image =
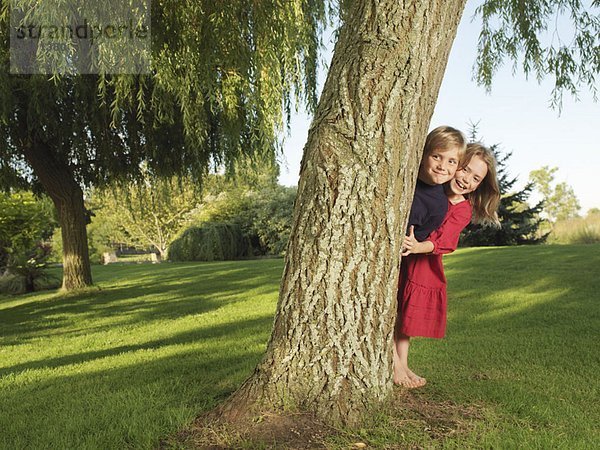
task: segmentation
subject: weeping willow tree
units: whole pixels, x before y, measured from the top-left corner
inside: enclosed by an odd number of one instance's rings
[[[219,411],[227,417],[243,414],[254,407],[300,407],[333,422],[357,423],[369,406],[387,397],[392,387],[392,343],[401,238],[406,225],[423,145],[455,34],[465,5],[465,0],[391,1],[348,1],[329,71],[304,150],[293,224],[273,329],[264,360]],[[487,0],[477,9],[484,19],[476,74],[481,82],[488,85],[503,59],[521,61],[524,71],[540,77],[550,74],[556,81],[555,97],[565,90],[575,92],[580,85],[595,89],[594,79],[600,72],[600,19],[576,1],[516,1]],[[543,35],[561,12],[572,20],[572,39],[544,44]]]
[[[316,103],[316,73],[319,36],[327,16],[324,1],[305,0],[252,2],[238,1],[231,2],[158,0],[151,3],[150,44],[146,55],[105,40],[91,49],[87,42],[70,39],[57,49],[39,39],[29,39],[29,48],[15,48],[15,27],[21,25],[21,35],[35,35],[42,29],[28,28],[28,24],[76,24],[88,13],[117,23],[124,4],[132,8],[144,2],[65,2],[16,0],[3,2],[0,17],[0,137],[4,144],[0,148],[0,183],[3,188],[19,187],[49,194],[57,208],[62,233],[64,270],[63,288],[69,290],[92,284],[86,234],[89,215],[84,208],[83,191],[86,187],[140,180],[142,161],[153,176],[186,175],[200,183],[211,163],[233,169],[235,160],[275,154],[285,117],[296,104],[303,104],[312,110]],[[139,73],[111,73],[111,61],[135,57],[146,57],[147,67]],[[25,70],[14,70],[12,57],[26,58]]]

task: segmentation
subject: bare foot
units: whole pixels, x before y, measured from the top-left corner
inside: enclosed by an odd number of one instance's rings
[[[410,379],[414,382],[418,384],[417,388],[418,387],[421,387],[425,385],[428,381],[426,379],[416,374],[411,370],[407,368],[407,374]]]
[[[397,386],[405,387],[411,389],[419,388],[423,386],[424,386],[425,383],[418,381],[412,380],[411,378],[407,377],[405,378],[395,379],[394,382]]]
[[[393,381],[396,385],[409,388],[418,388],[423,386],[426,384],[426,380],[423,378],[418,376],[408,369],[395,369],[394,374]]]

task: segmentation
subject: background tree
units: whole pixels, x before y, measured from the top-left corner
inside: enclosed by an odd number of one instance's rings
[[[499,149],[499,144],[490,146],[497,160],[497,174],[501,196],[498,212],[501,227],[484,226],[470,223],[461,234],[461,245],[472,246],[490,246],[536,244],[545,242],[548,233],[541,233],[539,229],[543,221],[539,214],[543,205],[541,201],[531,208],[528,203],[534,185],[530,182],[519,191],[514,191],[514,186],[517,181],[517,177],[511,177],[508,172],[507,161],[512,156],[512,152],[502,153]],[[471,124],[470,137],[471,143],[483,140],[477,136],[477,124]]]
[[[559,169],[556,167],[545,166],[541,168],[530,172],[530,181],[543,198],[544,203],[543,210],[546,214],[551,222],[555,222],[558,220],[565,220],[577,217],[580,209],[580,205],[572,187],[565,182],[554,184],[555,174]]]
[[[91,194],[91,200],[96,207],[92,211],[100,210],[101,220],[109,219],[110,223],[114,223],[131,241],[145,247],[155,246],[159,253],[159,258],[168,259],[168,247],[178,234],[192,222],[193,217],[201,206],[202,198],[199,190],[191,179],[168,178],[152,177],[148,172],[144,172],[142,180],[138,182],[131,182],[124,186],[115,186],[94,190]]]
[[[126,182],[141,178],[141,163],[145,162],[152,176],[190,176],[200,184],[211,162],[230,168],[240,155],[274,154],[278,147],[277,137],[294,103],[304,103],[311,111],[316,103],[316,72],[319,37],[326,15],[324,1],[248,2],[182,2],[174,0],[152,1],[151,67],[148,75],[110,75],[103,68],[98,75],[61,74],[55,66],[52,75],[9,74],[9,15],[22,13],[27,19],[37,23],[73,23],[87,2],[67,3],[68,11],[62,13],[56,8],[63,3],[18,1],[3,4],[0,14],[0,63],[4,66],[0,78],[0,139],[4,144],[0,149],[0,184],[4,187],[19,186],[48,194],[56,206],[62,233],[64,270],[63,289],[72,289],[92,284],[85,224],[90,222],[83,203],[83,188],[102,187],[113,181]],[[91,55],[81,49],[71,60],[75,70]],[[105,55],[123,55],[122,50],[107,45]],[[44,51],[32,48],[34,57],[43,61]],[[104,12],[113,14],[105,1],[101,8]],[[125,8],[134,1],[117,4]]]

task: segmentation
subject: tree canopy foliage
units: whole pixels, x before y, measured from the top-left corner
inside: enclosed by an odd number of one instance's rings
[[[534,0],[526,1],[486,0],[476,9],[476,15],[480,15],[483,22],[478,44],[478,54],[476,62],[476,78],[479,83],[490,89],[495,72],[507,60],[513,62],[513,68],[516,72],[518,65],[527,76],[533,74],[538,81],[548,76],[554,79],[554,86],[552,94],[552,105],[560,108],[563,92],[567,92],[576,97],[581,87],[589,88],[595,98],[597,98],[597,77],[600,72],[600,17],[597,10],[600,6],[600,1],[596,0],[585,2],[578,0]],[[568,25],[559,29],[559,18],[568,21]]]
[[[27,20],[58,25],[75,23],[84,13],[85,2],[55,4],[48,2],[39,7],[27,0],[1,3],[0,20],[0,138],[5,144],[0,147],[0,187],[5,189],[16,186],[48,193],[57,207],[63,241],[64,274],[63,288],[72,289],[92,284],[85,225],[88,220],[83,201],[83,188],[142,179],[142,162],[152,176],[165,177],[175,175],[188,176],[200,185],[211,164],[224,165],[230,172],[239,158],[275,155],[284,121],[284,112],[290,113],[292,106],[304,104],[311,110],[315,107],[317,58],[321,32],[327,16],[325,0],[194,2],[155,0],[151,2],[151,26],[152,32],[150,69],[147,74],[112,74],[100,67],[97,74],[61,73],[58,67],[52,67],[52,74],[10,74],[9,26],[12,13],[21,14],[19,25],[27,27]],[[33,58],[43,58],[43,49],[36,44]],[[109,2],[100,8],[110,8]]]
[[[150,169],[161,175],[187,171],[200,180],[211,160],[229,165],[238,155],[272,150],[278,143],[278,137],[293,106],[304,105],[313,111],[317,98],[316,75],[320,37],[327,20],[339,9],[343,22],[349,1],[308,0],[249,2],[178,2],[174,0],[153,0],[151,4],[152,56],[150,73],[139,75],[18,75],[9,74],[9,29],[11,6],[4,1],[0,13],[0,60],[5,69],[0,74],[0,135],[6,144],[0,150],[0,184],[30,186],[36,177],[18,149],[17,122],[26,117],[28,129],[39,133],[56,148],[56,155],[67,162],[78,182],[86,185],[106,183],[113,176],[126,178],[139,175],[136,164],[147,159]],[[587,86],[596,94],[596,77],[600,69],[600,18],[594,12],[600,3],[571,0],[516,2],[501,0],[484,0],[475,12],[483,19],[475,76],[479,82],[489,87],[498,68],[507,60],[538,78],[551,75],[555,81],[553,100],[557,103],[564,90],[575,95],[580,87]],[[572,26],[567,37],[551,27],[559,16],[567,17]],[[17,0],[12,4],[28,10],[32,4],[24,0]],[[52,8],[39,8],[38,14],[52,15]]]
[[[530,181],[535,188],[541,195],[544,201],[543,210],[550,221],[555,222],[559,220],[565,220],[577,217],[578,213],[581,208],[573,188],[565,182],[555,183],[555,175],[558,170],[557,167],[542,166],[544,167],[530,172]]]
[[[229,166],[238,156],[273,151],[285,119],[295,105],[304,104],[311,110],[316,106],[316,71],[320,34],[326,20],[326,1],[215,2],[211,1],[187,2],[157,0],[152,2],[152,58],[150,74],[46,75],[9,75],[9,41],[8,30],[11,8],[6,1],[0,11],[0,61],[4,68],[0,74],[0,138],[7,144],[0,148],[0,182],[4,185],[36,185],[36,173],[32,172],[19,147],[25,136],[35,132],[38,138],[51,146],[53,156],[68,165],[75,179],[82,185],[101,185],[113,178],[129,178],[139,175],[137,167],[145,159],[150,170],[159,175],[186,173],[200,180],[211,161]],[[22,8],[33,8],[27,1],[16,1]],[[46,19],[53,20],[51,9],[45,7]]]

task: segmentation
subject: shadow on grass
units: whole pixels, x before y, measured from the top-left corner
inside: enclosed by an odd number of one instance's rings
[[[8,374],[17,375],[21,372],[32,369],[58,368],[63,366],[84,363],[94,360],[140,350],[151,350],[173,345],[186,344],[201,341],[217,340],[240,333],[241,329],[245,333],[263,332],[268,329],[272,323],[272,316],[267,316],[258,318],[221,324],[217,326],[204,327],[166,338],[153,340],[141,344],[118,346],[107,349],[62,356],[57,358],[46,358],[42,360],[33,361],[4,368],[0,368],[0,377]]]
[[[3,393],[4,411],[10,411],[11,424],[3,423],[3,438],[6,448],[156,448],[159,439],[177,431],[179,427],[229,395],[248,373],[249,361],[257,363],[259,352],[248,353],[243,357],[238,356],[205,358],[200,361],[193,357],[192,351],[172,357],[138,363],[133,367],[103,370],[97,373],[64,376],[31,384]],[[202,380],[195,383],[189,381],[193,369]],[[187,416],[185,421],[181,422],[180,414]],[[24,401],[35,397],[35,402]]]
[[[537,330],[546,334],[550,331],[547,327],[552,324],[575,331],[591,319],[599,319],[598,310],[595,306],[595,296],[600,289],[600,246],[543,246],[469,250],[455,255],[447,261],[447,274],[449,286],[449,310],[456,306],[462,328],[483,332],[487,329],[508,329],[532,334]]]
[[[94,266],[94,278],[101,289],[78,294],[56,294],[13,306],[0,309],[0,324],[4,338],[19,334],[21,340],[30,332],[29,338],[42,336],[42,332],[55,330],[77,322],[81,319],[92,321],[99,318],[114,318],[108,326],[113,326],[152,320],[169,319],[204,313],[245,299],[247,295],[276,294],[283,264],[282,260],[255,260],[212,263],[178,263],[155,265]],[[86,326],[85,331],[94,331]]]
[[[258,318],[211,326],[138,345],[117,347],[104,351],[91,352],[17,365],[3,371],[9,378],[20,377],[21,382],[9,384],[0,397],[0,448],[156,448],[159,439],[175,432],[183,425],[228,396],[249,374],[260,358],[272,317],[267,316]],[[64,365],[92,362],[97,359],[94,364],[75,367],[65,372],[28,372],[29,369],[59,368]],[[184,345],[200,342],[202,346]],[[244,339],[245,346],[236,345]]]

